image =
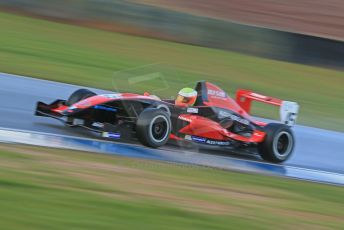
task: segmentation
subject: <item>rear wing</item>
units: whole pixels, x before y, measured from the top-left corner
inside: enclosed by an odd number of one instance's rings
[[[236,94],[236,102],[248,113],[250,113],[250,110],[252,101],[256,101],[281,107],[280,108],[280,118],[281,122],[287,125],[291,126],[295,124],[298,114],[299,109],[299,105],[295,102],[287,101],[283,101],[279,99],[259,94],[253,92],[249,90],[239,89]]]

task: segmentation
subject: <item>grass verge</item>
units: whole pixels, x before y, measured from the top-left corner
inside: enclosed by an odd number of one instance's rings
[[[170,164],[154,161],[132,159],[82,152],[0,144],[0,222],[3,229],[144,229],[315,229],[342,229],[344,212],[342,208],[344,204],[343,188],[339,187],[257,175],[243,174],[201,167]]]
[[[344,131],[344,72],[258,58],[225,51],[125,35],[92,29],[56,23],[48,21],[4,13],[0,13],[1,36],[0,59],[0,71],[82,85],[114,90],[113,83],[114,77],[120,84],[128,81],[125,76],[122,80],[115,72],[153,63],[167,63],[175,68],[175,72],[164,75],[168,87],[162,93],[174,95],[183,84],[192,82],[202,79],[213,81],[220,85],[232,95],[237,88],[248,88],[268,95],[299,102],[302,106],[298,123],[319,127]],[[274,118],[273,111],[262,106],[256,106],[255,115]],[[147,84],[142,84],[142,89],[151,89]],[[119,87],[121,91],[126,87]]]

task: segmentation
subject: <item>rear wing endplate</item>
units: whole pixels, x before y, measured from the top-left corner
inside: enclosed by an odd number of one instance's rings
[[[298,115],[299,107],[298,103],[289,101],[285,101],[275,98],[255,93],[249,90],[239,89],[236,94],[236,102],[248,113],[250,113],[250,109],[251,107],[252,101],[255,101],[264,103],[269,104],[280,107],[280,118],[281,122],[287,125],[291,126],[295,124]]]

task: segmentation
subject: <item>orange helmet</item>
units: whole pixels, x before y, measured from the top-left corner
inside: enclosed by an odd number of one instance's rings
[[[194,89],[190,88],[184,88],[180,90],[175,101],[175,104],[178,106],[193,106],[197,98],[197,93]]]

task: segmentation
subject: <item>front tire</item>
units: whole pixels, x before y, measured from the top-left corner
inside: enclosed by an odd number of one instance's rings
[[[69,106],[70,106],[80,101],[85,99],[96,95],[95,93],[87,89],[80,89],[78,90],[77,90],[73,93],[71,95],[66,102],[66,105]]]
[[[271,123],[264,127],[264,130],[266,134],[265,140],[261,143],[259,143],[258,147],[258,151],[260,155],[264,160],[275,163],[280,163],[286,161],[291,155],[293,151],[295,144],[295,139],[292,131],[289,126],[283,124],[275,123]]]
[[[160,109],[152,108],[147,108],[141,112],[141,113],[138,117],[136,124],[136,130],[137,136],[140,142],[144,145],[154,148],[160,147],[164,145],[168,141],[171,131],[171,124],[170,117],[168,113]]]

